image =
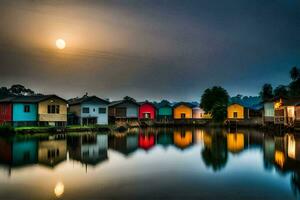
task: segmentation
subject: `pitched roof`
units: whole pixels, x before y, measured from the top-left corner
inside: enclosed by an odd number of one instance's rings
[[[68,100],[69,105],[75,105],[80,104],[85,102],[94,101],[102,102],[106,104],[109,104],[109,101],[103,99],[96,96],[84,96],[80,98],[76,98]]]
[[[140,105],[146,104],[149,104],[155,107],[157,106],[153,103],[146,100],[147,101],[139,102]]]
[[[162,101],[162,102],[156,104],[156,107],[159,108],[168,107],[172,108],[172,104],[170,102],[166,101]]]
[[[173,106],[174,108],[180,106],[180,105],[184,105],[191,108],[198,107],[194,104],[189,102],[179,102],[177,103]]]
[[[137,102],[133,100],[127,99],[122,99],[124,100],[113,101],[108,105],[109,107],[116,106],[123,103],[130,103],[134,104],[138,106],[139,106],[141,105]]]
[[[294,106],[300,104],[300,98],[295,98],[291,99],[284,99],[283,101],[283,105],[286,106]]]
[[[0,100],[0,103],[38,103],[42,101],[46,100],[50,98],[57,98],[62,100],[66,102],[67,102],[66,100],[62,98],[57,96],[58,95],[34,95],[30,96],[22,96],[10,97],[3,99]]]

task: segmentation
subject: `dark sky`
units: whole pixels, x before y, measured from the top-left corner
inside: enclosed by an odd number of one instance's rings
[[[230,94],[257,95],[262,85],[267,82],[277,85],[289,83],[288,71],[291,67],[300,63],[300,0],[195,0],[61,0],[0,0],[0,86],[9,86],[15,83],[21,84],[43,93],[55,93],[66,98],[82,95],[86,92],[103,97],[108,97],[113,100],[127,95],[140,99],[159,100],[165,98],[172,100],[199,100],[203,90],[214,85],[220,85],[226,88]],[[58,50],[55,46],[55,40],[62,37],[68,45],[64,50]]]

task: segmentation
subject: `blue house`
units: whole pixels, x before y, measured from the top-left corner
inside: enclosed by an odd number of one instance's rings
[[[103,125],[107,125],[108,123],[108,106],[109,102],[108,101],[95,96],[88,96],[86,95],[81,98],[78,98],[72,99],[68,101],[69,107],[69,113],[71,113],[76,116],[73,118],[73,122],[70,122],[70,124],[91,125],[96,125],[94,124]]]
[[[12,117],[11,121],[13,126],[33,126],[37,125],[38,119],[38,103],[42,100],[40,99],[46,98],[43,96],[16,96],[18,97],[13,97],[9,99],[10,100],[6,102],[12,104]]]

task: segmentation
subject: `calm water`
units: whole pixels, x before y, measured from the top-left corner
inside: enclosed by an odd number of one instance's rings
[[[183,129],[135,129],[126,134],[119,133],[114,136],[110,136],[106,134],[82,134],[62,135],[53,137],[49,136],[30,138],[12,138],[8,139],[0,138],[0,199],[159,199],[264,199],[299,199],[300,183],[300,136],[289,133],[275,136],[254,130],[245,130],[231,131],[211,129]]]

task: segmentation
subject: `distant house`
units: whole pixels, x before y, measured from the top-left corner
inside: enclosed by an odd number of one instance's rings
[[[247,107],[237,103],[233,103],[227,107],[227,119],[230,120],[248,120],[252,118],[261,118],[261,107],[259,106]]]
[[[227,119],[231,119],[242,120],[248,117],[248,111],[246,110],[244,106],[243,106],[239,104],[235,103],[230,105],[227,107]]]
[[[136,100],[130,99],[123,99],[123,100],[111,102],[109,105],[109,116],[110,118],[119,119],[138,119],[139,109],[140,104],[135,101]]]
[[[152,103],[147,101],[145,102],[140,103],[139,112],[139,119],[149,119],[154,120],[156,115],[156,106]]]
[[[161,103],[157,104],[157,117],[156,115],[157,120],[162,121],[172,120],[173,118],[173,108],[171,104],[167,101],[162,101]]]
[[[81,98],[72,99],[68,101],[69,105],[69,112],[74,114],[76,117],[77,121],[73,122],[74,124],[87,125],[92,125],[96,124],[101,125],[107,125],[108,123],[108,106],[109,102],[108,101],[95,96],[84,96]]]
[[[4,98],[6,99],[1,99],[0,102],[0,124],[9,123],[13,122],[12,121],[12,104],[11,100],[14,98]]]
[[[197,102],[197,104],[194,103],[195,106],[194,106],[192,110],[193,112],[193,117],[191,118],[196,119],[212,119],[212,117],[210,113],[206,113],[200,106]]]
[[[65,126],[67,122],[67,101],[64,99],[55,95],[47,95],[40,99],[38,103],[38,121],[40,125],[59,126]]]
[[[22,96],[12,97],[0,100],[0,110],[4,111],[0,113],[0,123],[10,123],[16,126],[24,126],[43,125],[62,126],[66,124],[67,118],[67,101],[55,95],[42,95],[40,96]]]
[[[274,122],[274,118],[275,114],[274,109],[274,101],[270,100],[272,101],[266,101],[262,104],[264,104],[263,115],[263,120],[264,124],[271,124],[269,123],[273,124]]]
[[[299,103],[295,105],[295,129],[300,130],[300,103]]]
[[[196,107],[192,104],[187,102],[180,102],[176,104],[173,107],[173,115],[174,119],[192,119],[193,115],[193,108]]]
[[[274,111],[275,109],[274,123],[276,124],[288,126],[293,126],[295,122],[296,117],[295,113],[296,114],[295,110],[297,106],[300,102],[300,98],[286,99],[281,98],[274,101]]]

